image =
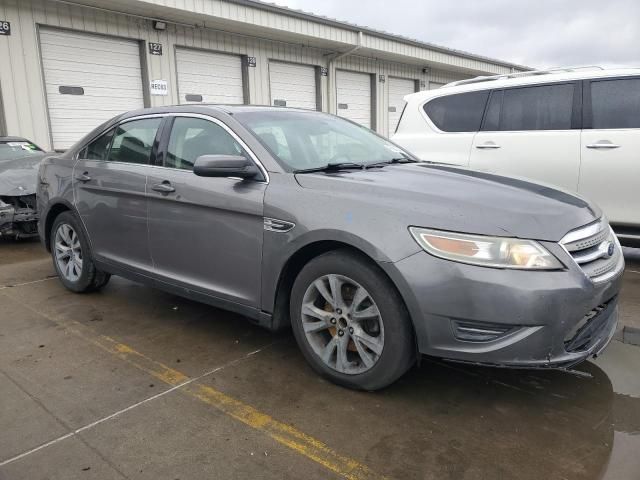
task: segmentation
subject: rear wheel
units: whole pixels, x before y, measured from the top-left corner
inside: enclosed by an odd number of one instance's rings
[[[315,258],[303,268],[295,282],[292,293],[290,311],[295,337],[306,359],[317,372],[334,382],[351,388],[374,390],[385,387],[399,378],[412,365],[415,355],[410,320],[401,298],[387,277],[371,262],[347,251],[334,251]]]
[[[71,212],[62,212],[54,221],[50,237],[52,255],[54,267],[63,285],[73,291],[79,293],[98,290],[108,283],[110,275],[97,269],[92,260],[88,242],[77,220]]]

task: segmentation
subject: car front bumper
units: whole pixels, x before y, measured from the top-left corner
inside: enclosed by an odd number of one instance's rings
[[[19,238],[32,237],[38,235],[37,228],[38,215],[35,209],[35,195],[27,195],[29,196],[6,197],[0,202],[0,237],[8,237]]]
[[[530,271],[487,268],[453,262],[434,257],[425,252],[420,252],[398,262],[387,265],[387,271],[395,282],[404,298],[412,319],[420,353],[441,358],[488,365],[531,368],[552,367],[567,368],[600,353],[614,336],[618,317],[618,295],[622,280],[621,269],[615,277],[606,282],[595,284],[587,278],[577,264],[570,264],[565,271]]]

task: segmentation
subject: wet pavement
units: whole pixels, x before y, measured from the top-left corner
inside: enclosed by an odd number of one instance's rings
[[[588,379],[559,372],[529,372],[480,368],[426,360],[394,385],[378,393],[352,392],[321,380],[306,366],[289,332],[274,335],[250,324],[242,317],[116,278],[101,292],[78,296],[65,290],[53,275],[50,259],[37,242],[0,242],[0,479],[177,479],[226,478],[284,479],[373,478],[424,479],[640,479],[640,347],[614,341],[601,357],[578,367],[592,376]],[[640,327],[640,253],[627,250],[628,262],[621,302],[621,324]]]

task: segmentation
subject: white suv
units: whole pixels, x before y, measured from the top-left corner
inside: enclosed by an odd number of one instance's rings
[[[436,90],[415,93],[405,97],[406,105],[393,140],[423,159],[467,166],[476,170],[522,177],[559,186],[587,197],[600,205],[623,243],[640,246],[640,69],[606,70],[599,67],[582,67],[517,73],[492,77],[481,77],[455,82]]]

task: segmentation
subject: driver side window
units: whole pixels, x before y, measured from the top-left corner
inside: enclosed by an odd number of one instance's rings
[[[165,167],[188,170],[192,170],[196,159],[203,155],[228,155],[250,157],[235,139],[221,126],[211,121],[199,118],[183,117],[177,117],[174,121],[170,136],[165,163]]]

